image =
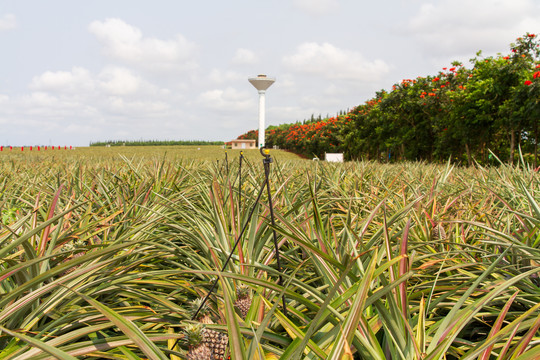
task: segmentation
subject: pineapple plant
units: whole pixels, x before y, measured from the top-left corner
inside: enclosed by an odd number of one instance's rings
[[[191,304],[191,312],[192,320],[194,320],[204,324],[215,324],[211,317],[212,310],[211,309],[208,302],[203,303],[204,299],[202,298],[198,298],[193,300]]]
[[[236,294],[237,295],[237,299],[234,304],[236,308],[240,313],[243,319],[245,319],[249,310],[251,306],[252,301],[249,290],[249,287],[245,285],[242,284],[238,286]]]
[[[211,351],[213,360],[223,360],[227,351],[228,339],[228,335],[212,329],[204,328],[202,331],[202,341]],[[204,299],[200,298],[192,302],[192,314],[195,314],[199,310],[196,318],[194,319],[202,324],[215,324],[211,317],[211,310],[207,302],[201,307],[203,300]]]
[[[203,324],[199,323],[194,324],[189,324],[185,327],[184,332],[186,336],[186,340],[188,345],[188,352],[186,358],[188,360],[213,360],[212,351],[205,343],[203,340],[205,331]]]

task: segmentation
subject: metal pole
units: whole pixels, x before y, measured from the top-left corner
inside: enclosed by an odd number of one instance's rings
[[[260,150],[262,155],[265,157],[263,161],[265,173],[265,180],[267,191],[271,222],[272,226],[273,236],[275,251],[277,270],[279,274],[278,281],[278,285],[283,286],[283,281],[280,257],[279,247],[277,239],[277,235],[275,229],[275,218],[274,216],[272,199],[269,181],[270,164],[273,160],[269,154],[269,150],[261,148]],[[287,317],[287,309],[286,304],[285,295],[283,295],[282,300],[283,310],[283,314]]]
[[[268,78],[265,74],[261,74],[254,78],[249,78],[248,81],[258,90],[259,96],[259,132],[258,136],[259,148],[261,149],[265,147],[265,93],[268,88],[275,82],[275,78]]]
[[[225,159],[226,167],[227,177],[229,173],[228,160],[227,151],[225,151]]]
[[[239,165],[239,171],[238,175],[239,179],[238,196],[238,210],[240,214],[241,207],[242,187],[242,165],[243,155],[243,151],[240,152]]]
[[[265,146],[265,90],[260,90],[258,91],[259,95],[259,129],[258,138],[259,148],[264,148]]]

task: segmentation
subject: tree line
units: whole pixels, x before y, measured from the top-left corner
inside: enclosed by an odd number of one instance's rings
[[[493,160],[496,155],[501,161],[515,162],[518,147],[527,161],[538,164],[538,145],[540,114],[540,44],[538,35],[528,33],[510,44],[510,54],[484,57],[480,51],[470,60],[471,68],[457,61],[433,75],[404,80],[393,85],[391,90],[381,90],[371,99],[344,114],[333,117],[267,127],[265,144],[290,150],[309,157],[316,156],[321,157],[326,152],[343,152],[348,159],[375,159],[385,161],[416,160],[433,161],[451,161],[471,164],[474,160],[485,164]],[[256,138],[257,130],[252,130],[239,138]]]
[[[184,145],[190,145],[194,146],[205,145],[222,145],[225,143],[222,141],[213,141],[191,140],[131,140],[127,141],[117,140],[110,140],[108,141],[101,141],[91,142],[89,146],[161,146]]]

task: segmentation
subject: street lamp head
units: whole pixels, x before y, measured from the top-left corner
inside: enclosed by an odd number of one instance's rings
[[[259,74],[258,76],[253,78],[249,78],[248,80],[256,89],[260,91],[264,91],[268,89],[275,81],[275,78],[270,78],[263,74]]]

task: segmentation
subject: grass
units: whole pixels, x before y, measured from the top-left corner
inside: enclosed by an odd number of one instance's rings
[[[209,298],[214,322],[206,327],[228,333],[230,358],[341,359],[533,359],[540,353],[540,288],[538,265],[540,258],[540,180],[535,172],[525,167],[466,168],[418,163],[383,165],[364,161],[338,164],[292,159],[290,154],[274,151],[270,181],[276,215],[276,227],[270,225],[266,195],[255,203],[264,176],[258,151],[245,151],[250,165],[243,166],[241,194],[238,189],[238,152],[228,150],[229,164],[226,172],[223,150],[215,147],[127,148],[90,148],[45,153],[0,153],[0,336],[0,359],[86,358],[91,359],[184,359],[188,350],[182,330],[192,317],[191,302],[206,295],[215,279],[219,280],[216,292]],[[235,308],[236,290],[241,283],[250,287],[251,305],[245,319]],[[280,243],[284,285],[278,285],[273,238],[274,230]],[[247,224],[246,231],[225,272],[220,271],[241,230]],[[282,306],[281,296],[286,298],[287,314]],[[247,218],[251,208],[255,207],[255,216]]]

